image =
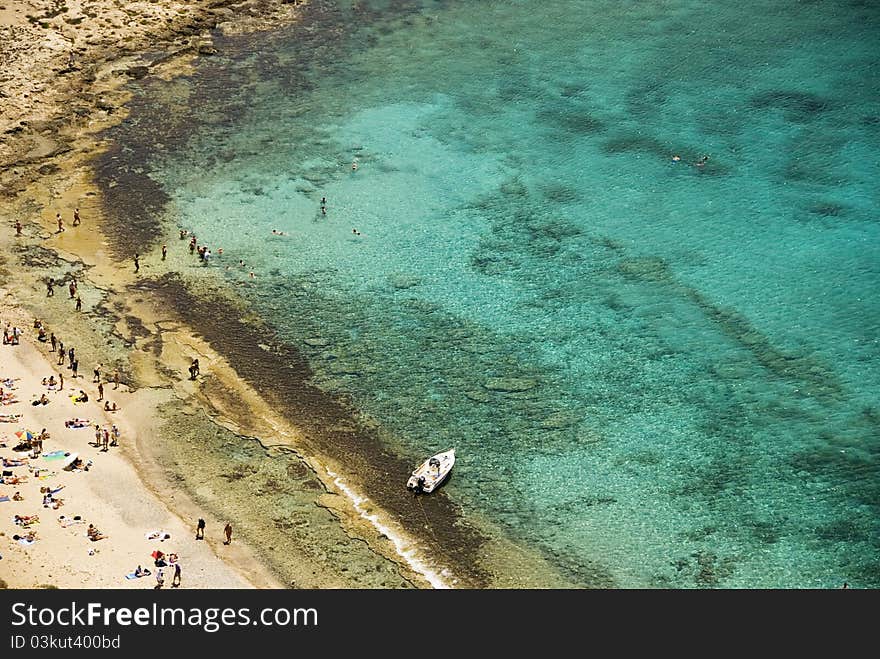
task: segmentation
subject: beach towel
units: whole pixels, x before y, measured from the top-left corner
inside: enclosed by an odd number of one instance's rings
[[[0,502],[8,502],[11,500],[9,496],[0,496]]]
[[[58,520],[59,523],[62,528],[67,528],[71,526],[85,523],[84,519],[77,519],[61,515]]]
[[[166,539],[170,539],[171,535],[167,531],[161,530],[155,530],[157,531],[152,531],[145,534],[145,538],[148,540],[153,540],[158,539],[163,542]]]
[[[76,405],[80,404],[84,404],[89,401],[85,401],[77,400],[77,399],[79,395],[75,393],[75,395],[70,396],[70,400]]]
[[[48,453],[44,453],[42,457],[48,460],[60,459],[70,454],[66,452],[61,450],[57,450]]]
[[[29,540],[25,538],[18,538],[18,543],[25,546],[32,544],[36,541],[34,540]]]
[[[125,575],[125,578],[130,580],[140,578],[146,576],[148,576],[152,573],[147,569],[145,569],[142,574],[138,575],[134,572]]]

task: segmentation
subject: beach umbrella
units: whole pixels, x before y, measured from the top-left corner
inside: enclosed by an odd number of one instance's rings
[[[27,430],[20,430],[14,434],[20,438],[18,439],[29,441],[33,440],[35,436],[31,431]]]

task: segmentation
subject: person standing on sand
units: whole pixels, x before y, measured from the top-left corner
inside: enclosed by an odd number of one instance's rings
[[[78,369],[78,360],[74,360],[71,365],[71,369],[73,374],[72,377],[74,378],[78,377],[77,373]]]
[[[224,528],[224,534],[226,538],[223,544],[226,545],[230,545],[232,536],[232,528],[231,523],[227,522]]]
[[[163,244],[162,249],[162,253],[161,260],[165,262],[167,255],[167,245]]]
[[[58,365],[62,365],[64,364],[65,356],[66,352],[65,354],[64,346],[63,342],[59,342],[59,358]]]
[[[47,297],[55,296],[54,295],[54,288],[55,282],[54,278],[50,277],[47,283]]]
[[[75,308],[77,312],[80,312],[82,308],[82,301],[80,296],[77,296],[76,300],[76,304]]]
[[[50,334],[50,343],[52,347],[50,351],[55,351],[56,349],[57,342],[57,338],[54,334],[54,332]]]
[[[16,220],[15,226],[16,232],[16,236],[21,236],[23,227],[20,221]]]
[[[63,373],[59,372],[59,391],[63,390],[64,386],[64,384]]]
[[[77,287],[75,279],[72,278],[69,285],[69,295],[70,299],[72,299],[76,296]]]
[[[153,589],[161,589],[164,584],[164,573],[163,568],[160,567],[157,571],[156,576],[157,585]]]
[[[74,212],[73,213],[73,221],[72,225],[75,226],[79,226],[81,222],[81,221],[78,208],[75,208]]]
[[[65,231],[65,229],[63,225],[63,220],[61,216],[60,212],[56,214],[57,227],[58,225],[57,233],[59,233]]]
[[[199,518],[197,522],[197,526],[195,539],[200,540],[204,539],[205,521],[203,518]]]
[[[181,580],[181,567],[179,562],[174,563],[174,572],[171,585],[172,588],[176,588],[180,586]]]
[[[139,255],[137,252],[134,257],[135,274],[139,272]]]
[[[109,430],[105,427],[102,432],[102,452],[107,452],[109,449],[109,439],[110,435]]]
[[[94,368],[93,373],[94,377],[93,378],[93,383],[97,383],[100,382],[100,370],[102,366],[101,364],[98,364],[98,366]]]
[[[97,386],[99,396],[96,401],[100,401],[103,400],[104,392],[103,387],[103,383],[99,382],[98,383],[98,388]]]
[[[110,432],[111,438],[110,446],[114,447],[119,445],[120,432],[116,424],[113,424]]]
[[[116,371],[114,371],[113,379],[114,383],[114,390],[119,388],[120,377],[117,369]]]
[[[102,442],[102,436],[101,429],[99,424],[95,424],[95,447],[101,446]]]

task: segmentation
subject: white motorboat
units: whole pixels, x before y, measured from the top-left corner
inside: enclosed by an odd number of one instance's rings
[[[429,458],[413,471],[407,483],[407,488],[417,492],[430,493],[440,485],[448,475],[455,462],[455,450],[452,448],[444,452],[439,453]]]

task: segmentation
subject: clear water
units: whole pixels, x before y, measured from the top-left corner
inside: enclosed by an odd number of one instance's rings
[[[213,261],[285,338],[309,354],[322,388],[347,393],[395,438],[395,450],[414,459],[454,444],[460,454],[455,477],[445,491],[469,512],[496,521],[514,540],[544,552],[574,584],[637,587],[795,587],[880,586],[880,429],[878,320],[880,133],[876,6],[869,2],[523,1],[451,2],[312,3],[301,27],[224,47],[225,53],[173,88],[192,95],[186,113],[200,127],[189,142],[150,162],[151,174],[172,198],[168,219],[193,231],[216,252]]]

